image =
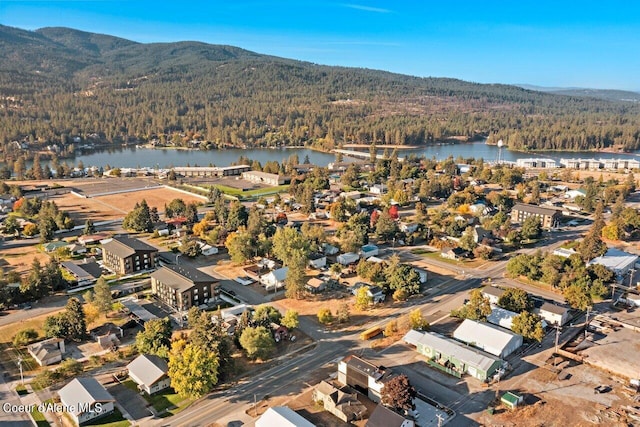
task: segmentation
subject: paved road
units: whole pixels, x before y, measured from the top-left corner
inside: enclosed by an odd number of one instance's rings
[[[300,327],[305,333],[318,341],[315,348],[303,354],[294,355],[275,366],[242,382],[226,391],[218,391],[211,394],[178,415],[165,420],[159,420],[153,425],[162,426],[205,426],[215,421],[219,422],[236,420],[253,423],[253,419],[244,413],[252,407],[254,398],[260,401],[266,396],[297,394],[308,386],[304,383],[319,367],[335,362],[349,354],[364,352],[369,343],[359,340],[359,333],[337,332],[327,333],[315,322],[305,317],[300,318]],[[390,317],[396,317],[420,307],[428,312],[437,312],[440,304],[447,304],[460,299],[468,289],[478,286],[479,279],[458,281],[454,280],[447,284],[441,284],[439,288],[431,290],[430,294],[420,299],[411,300],[399,308],[381,309],[389,312],[384,320],[374,320],[360,329],[386,323]],[[458,401],[462,398],[460,394],[448,394],[443,396],[442,403]],[[407,350],[414,357],[415,352]],[[376,314],[384,316],[384,311]]]

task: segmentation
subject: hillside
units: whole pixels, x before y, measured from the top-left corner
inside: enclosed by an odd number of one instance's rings
[[[521,84],[516,85],[525,89],[550,93],[578,97],[589,97],[611,101],[634,102],[640,102],[640,93],[638,92],[621,90],[601,89],[579,88],[544,87],[532,85]]]
[[[103,141],[118,143],[128,140],[144,141],[156,137],[182,144],[195,137],[206,141],[203,147],[303,144],[329,149],[342,142],[389,144],[423,144],[454,137],[488,136],[491,142],[501,138],[513,149],[565,149],[640,148],[640,108],[637,104],[606,101],[590,97],[562,96],[505,85],[485,85],[444,78],[420,78],[373,70],[325,66],[259,54],[235,47],[189,42],[143,44],[115,37],[62,28],[44,28],[33,32],[0,25],[0,139],[4,159],[18,156],[8,141],[24,139],[35,145],[53,142],[68,144],[70,136],[99,134]]]

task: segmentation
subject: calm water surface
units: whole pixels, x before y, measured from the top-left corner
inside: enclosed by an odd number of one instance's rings
[[[315,151],[305,148],[271,149],[231,149],[206,151],[192,150],[154,149],[130,147],[124,148],[119,147],[114,149],[79,153],[72,159],[66,159],[67,163],[77,164],[81,160],[86,167],[91,166],[134,167],[147,167],[168,168],[174,166],[210,166],[227,166],[236,161],[241,155],[260,162],[264,165],[268,161],[283,161],[293,154],[297,154],[301,164],[307,155],[312,164],[324,166],[336,160],[334,155]],[[416,149],[399,151],[399,156],[405,156],[410,153],[440,160],[451,156],[456,157],[461,156],[465,158],[474,157],[492,161],[497,160],[499,150],[496,146],[488,145],[482,142],[426,146]],[[508,161],[515,161],[520,158],[549,158],[557,160],[561,158],[601,158],[638,157],[637,153],[629,154],[586,152],[555,152],[533,153],[516,152],[503,149],[501,159]]]

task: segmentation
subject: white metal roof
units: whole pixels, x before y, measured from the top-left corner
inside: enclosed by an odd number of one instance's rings
[[[501,356],[503,352],[517,341],[520,341],[518,346],[522,344],[522,338],[521,336],[496,326],[468,319],[465,319],[461,325],[453,332],[453,337],[459,340],[477,347],[487,352],[496,356]]]
[[[260,427],[314,427],[316,426],[291,409],[285,406],[271,407],[256,421],[255,426]]]
[[[416,331],[409,331],[404,338],[405,342],[419,344],[433,348],[445,355],[453,356],[467,365],[471,366],[486,372],[500,359],[498,358],[467,347],[460,344],[453,340],[448,339],[438,334],[432,332],[420,333]],[[417,334],[421,335],[419,338]]]
[[[84,408],[88,406],[92,408],[95,403],[100,402],[111,402],[115,400],[104,387],[97,380],[92,377],[83,377],[74,379],[58,391],[61,402],[66,405],[73,414],[77,416],[81,413],[79,408]]]
[[[638,256],[613,248],[609,248],[605,254],[605,255],[595,258],[588,263],[588,265],[599,264],[615,272],[626,270],[633,266],[638,259]]]

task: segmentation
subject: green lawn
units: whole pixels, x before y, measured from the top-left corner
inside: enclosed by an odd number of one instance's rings
[[[283,185],[274,187],[262,188],[251,190],[243,191],[240,189],[235,188],[218,184],[211,185],[222,192],[227,195],[235,196],[241,199],[245,199],[253,197],[258,197],[278,193],[287,191],[289,189],[289,185]]]
[[[18,394],[18,395],[23,396],[27,394],[28,394],[28,392],[25,385],[20,384],[15,389]]]
[[[107,416],[93,420],[83,424],[85,426],[90,426],[113,427],[128,427],[132,424],[123,417],[119,410],[115,409],[113,413]]]
[[[173,415],[186,408],[191,401],[190,399],[183,398],[173,391],[174,390],[170,388],[168,389],[150,396],[145,393],[142,395],[145,400],[154,407],[157,413],[167,412],[165,416]],[[131,380],[129,379],[121,383],[128,388],[137,392],[139,391],[136,384]]]
[[[36,405],[30,413],[31,416],[34,421],[38,427],[46,427],[50,426],[50,423],[49,423],[41,412],[37,410],[37,406]]]

